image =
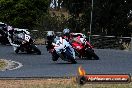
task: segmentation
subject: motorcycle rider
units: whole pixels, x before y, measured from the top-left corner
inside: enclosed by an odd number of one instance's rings
[[[66,26],[63,31],[63,36],[62,37],[68,41],[69,43],[71,39],[70,32],[70,28],[69,30]]]
[[[79,43],[83,43],[83,40],[86,38],[82,37],[80,37],[82,36],[78,34],[77,37],[71,37],[73,36],[71,32],[70,34],[70,30],[66,27],[63,31],[63,38],[67,40],[68,42],[72,43],[74,41],[75,43],[75,41]]]
[[[87,43],[90,47],[92,47],[90,43],[88,42],[86,42],[86,36],[85,35],[81,33],[76,33],[78,34],[74,33],[70,33],[70,30],[67,28],[66,27],[63,31],[63,38],[65,38],[72,46],[73,41],[74,42],[84,45],[83,44]],[[79,57],[81,57],[79,53],[75,50],[76,55]],[[75,38],[75,36],[76,36],[76,37]]]
[[[19,52],[20,48],[21,47],[22,47],[21,43],[22,43],[24,37],[24,33],[17,33],[17,31],[14,31],[13,38],[13,43],[17,45],[21,45],[18,47],[17,48],[15,51],[17,54]]]
[[[8,37],[12,40],[10,42],[14,41],[13,40],[13,38],[14,28],[12,26],[8,26],[7,28],[8,32]],[[9,40],[9,39],[8,38],[8,40]]]
[[[52,43],[54,39],[55,35],[53,31],[48,31],[47,34],[46,38],[47,36],[47,46],[46,47],[48,52],[51,48],[52,50]]]
[[[47,34],[47,47],[46,45],[47,51],[51,52],[53,50],[52,55],[52,59],[53,61],[57,61],[59,57],[59,56],[56,52],[56,51],[52,49],[54,48],[52,44],[53,42],[54,40],[55,42],[55,36],[56,38],[54,31],[48,31]]]
[[[48,50],[49,52],[53,50],[52,54],[52,59],[53,61],[57,61],[59,57],[59,56],[55,50],[52,49],[54,49],[53,43],[54,44],[58,39],[62,39],[63,38],[59,36],[55,36],[54,32],[49,31],[47,34],[47,43],[48,43],[46,47],[47,48],[47,52]],[[75,58],[74,48],[73,50],[72,46],[69,45],[70,50],[73,52],[73,57]],[[60,50],[59,47],[58,50]]]
[[[71,36],[71,32],[69,28],[67,27],[65,27],[63,31],[63,36],[61,37],[65,39],[69,42],[70,46],[73,41],[73,37]],[[75,52],[75,53],[73,53],[74,58],[75,56],[75,54],[77,52],[73,50],[75,49],[69,48],[73,51],[71,52]],[[72,46],[71,45],[71,47],[72,47]]]
[[[15,52],[18,53],[21,47],[22,47],[22,43],[24,38],[24,33],[26,33],[22,30],[12,28],[11,30],[11,26],[10,28],[9,26],[10,30],[8,30],[8,34],[10,43],[12,46],[15,46],[13,47]]]

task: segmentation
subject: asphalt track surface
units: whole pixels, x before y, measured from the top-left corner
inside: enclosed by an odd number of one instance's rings
[[[113,50],[109,49],[95,49],[96,54],[100,57],[100,60],[85,60],[77,59],[78,64],[70,64],[60,59],[56,62],[53,62],[51,58],[51,56],[46,50],[45,46],[43,45],[38,46],[38,48],[42,51],[42,55],[24,54],[18,54],[14,53],[12,46],[8,46],[0,45],[0,60],[1,58],[3,59],[15,61],[20,63],[23,65],[22,67],[17,69],[11,70],[0,71],[0,77],[62,77],[73,76],[77,75],[78,69],[79,66],[81,65],[85,70],[87,74],[131,74],[132,72],[132,51]]]

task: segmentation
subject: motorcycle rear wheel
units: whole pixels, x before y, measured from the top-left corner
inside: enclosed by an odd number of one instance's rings
[[[31,45],[31,47],[34,51],[36,54],[41,55],[41,51],[34,45]]]
[[[88,58],[95,60],[99,60],[99,58],[92,49],[87,49],[86,54],[87,54],[87,58]],[[92,57],[93,57],[94,58],[92,58]]]

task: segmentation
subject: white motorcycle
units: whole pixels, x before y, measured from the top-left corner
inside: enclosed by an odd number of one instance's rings
[[[75,59],[75,52],[71,45],[68,43],[70,42],[68,42],[64,39],[61,37],[56,37],[53,42],[52,45],[53,45],[53,49],[50,50],[50,52],[52,55],[52,59],[53,61],[57,61],[59,57],[63,60],[66,61],[73,63],[71,64],[76,64],[77,63]]]
[[[10,41],[12,40],[8,37],[9,40],[11,45],[12,45],[15,52],[18,53],[19,51],[29,53],[35,53],[39,55],[41,55],[41,52],[34,43],[34,42],[29,34],[24,33],[21,33],[17,34],[18,38],[17,36],[18,40],[18,43],[13,43],[13,41]]]

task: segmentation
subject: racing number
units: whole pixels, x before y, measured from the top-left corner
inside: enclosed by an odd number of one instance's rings
[[[60,44],[62,44],[60,41],[56,44],[60,46]]]
[[[30,40],[30,36],[29,35],[25,35],[25,40],[28,41]]]

